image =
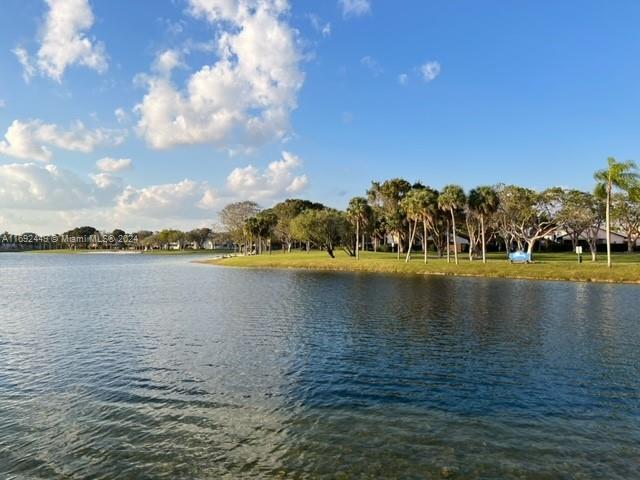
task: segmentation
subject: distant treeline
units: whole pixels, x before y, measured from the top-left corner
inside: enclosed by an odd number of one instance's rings
[[[321,248],[333,257],[338,247],[357,258],[362,250],[393,251],[408,261],[413,249],[421,248],[426,262],[428,249],[437,252],[438,256],[451,255],[457,264],[459,253],[465,252],[471,260],[484,257],[487,249],[508,251],[522,250],[532,254],[538,249],[560,249],[582,245],[589,250],[594,262],[599,249],[623,248],[632,253],[640,237],[640,188],[636,165],[631,161],[619,162],[610,157],[606,168],[595,173],[596,184],[592,192],[556,187],[539,191],[515,185],[480,186],[467,191],[453,183],[438,190],[420,182],[413,183],[401,178],[372,183],[365,195],[352,198],[344,212],[305,199],[288,199],[264,210],[254,201],[242,201],[229,204],[220,213],[221,229],[200,228],[185,232],[174,230],[126,232],[118,229],[107,233],[86,225],[58,235],[41,237],[31,232],[13,236],[7,232],[0,238],[1,249],[44,249],[67,248],[105,249],[169,249],[230,247],[244,254],[261,254],[279,248],[286,252],[294,248]]]
[[[413,183],[401,178],[372,183],[365,196],[352,198],[344,212],[308,200],[288,199],[262,211],[255,202],[245,201],[229,204],[220,213],[221,223],[237,249],[248,254],[270,252],[274,245],[288,252],[296,245],[321,248],[333,257],[335,248],[341,248],[357,258],[362,249],[394,251],[408,260],[413,249],[419,246],[427,259],[427,249],[432,248],[439,256],[452,255],[457,263],[460,251],[466,251],[470,259],[483,258],[488,247],[508,252],[517,249],[533,254],[536,248],[557,249],[570,245],[573,249],[582,244],[590,251],[595,262],[599,246],[610,252],[612,229],[618,248],[624,247],[630,252],[634,250],[640,236],[640,191],[636,166],[632,161],[619,162],[610,157],[606,169],[594,173],[596,184],[593,192],[555,187],[539,191],[515,185],[480,186],[465,192],[463,188],[453,184],[437,190],[420,182]]]

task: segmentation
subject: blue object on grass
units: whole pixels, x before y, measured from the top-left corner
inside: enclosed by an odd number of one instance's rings
[[[529,253],[522,251],[517,251],[509,254],[509,259],[511,263],[529,263],[531,260],[531,256]]]

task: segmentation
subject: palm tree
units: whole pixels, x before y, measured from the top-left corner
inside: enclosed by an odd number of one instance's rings
[[[438,192],[428,187],[422,187],[420,188],[411,190],[403,200],[402,205],[407,214],[411,232],[408,252],[405,260],[407,263],[410,259],[411,250],[417,229],[418,223],[421,221],[423,225],[423,239],[424,263],[427,263],[428,239],[428,230],[433,224],[437,215],[438,203]],[[411,222],[413,221],[413,227],[411,230]]]
[[[623,162],[619,162],[613,157],[609,157],[607,168],[594,173],[594,178],[597,182],[595,191],[597,196],[601,198],[606,198],[605,211],[607,255],[607,264],[609,268],[612,266],[611,257],[611,222],[610,215],[612,194],[614,189],[619,189],[628,191],[632,191],[638,188],[638,181],[639,177],[636,171],[637,167],[634,161],[628,160]]]
[[[360,231],[361,227],[367,225],[372,217],[372,209],[367,200],[362,197],[355,197],[350,200],[347,210],[347,217],[351,223],[355,224],[356,230],[356,245],[355,252],[356,260],[359,260],[360,240]]]
[[[482,255],[482,260],[486,265],[486,242],[485,237],[486,231],[484,222],[486,217],[496,212],[499,205],[499,197],[497,192],[492,186],[481,186],[474,189],[469,192],[468,203],[470,210],[476,213],[480,217],[481,231]]]
[[[455,215],[456,211],[463,207],[465,205],[466,199],[464,191],[460,186],[454,185],[447,185],[440,194],[438,201],[439,208],[450,213],[452,223],[454,247],[454,259],[456,264],[458,264],[457,245],[456,222]],[[447,245],[447,252],[449,248],[449,245]]]
[[[421,218],[422,209],[421,202],[421,190],[415,189],[411,189],[401,201],[401,207],[406,213],[409,225],[409,242],[407,252],[405,259],[405,263],[409,262],[411,258],[411,252],[418,224]]]

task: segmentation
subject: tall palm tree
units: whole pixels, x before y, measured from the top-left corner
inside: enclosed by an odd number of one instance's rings
[[[359,260],[360,234],[361,227],[366,226],[372,218],[372,208],[364,197],[355,197],[350,200],[347,210],[347,214],[349,221],[355,225],[356,229],[356,243],[355,252],[356,260]]]
[[[410,261],[412,248],[418,224],[421,218],[422,211],[421,200],[421,190],[417,189],[411,189],[401,201],[400,204],[406,214],[409,225],[409,242],[405,262],[407,263]]]
[[[602,198],[606,198],[605,211],[607,258],[607,264],[609,268],[612,266],[611,255],[611,224],[610,215],[612,194],[614,189],[619,189],[629,191],[635,191],[638,187],[638,179],[637,166],[634,161],[628,160],[623,162],[619,162],[613,157],[609,157],[607,168],[595,172],[594,177],[597,183],[595,191],[597,196]]]
[[[407,261],[410,260],[411,248],[418,226],[418,222],[422,221],[422,236],[424,255],[424,263],[427,263],[428,239],[429,229],[434,227],[438,211],[438,192],[430,187],[421,187],[421,188],[413,190],[405,197],[405,209],[409,218],[409,226],[412,219],[414,222],[413,231],[409,245],[409,252],[407,255]]]
[[[440,194],[438,201],[439,208],[450,213],[453,231],[452,232],[454,244],[454,260],[457,265],[458,263],[457,244],[456,223],[455,212],[465,205],[466,201],[464,190],[459,185],[446,185]],[[449,245],[447,245],[447,252],[449,248]]]
[[[499,204],[499,197],[497,192],[492,186],[481,186],[473,189],[469,192],[468,203],[469,208],[478,215],[480,219],[481,228],[482,260],[486,265],[486,241],[485,236],[486,232],[485,225],[485,217],[489,216],[497,211]]]

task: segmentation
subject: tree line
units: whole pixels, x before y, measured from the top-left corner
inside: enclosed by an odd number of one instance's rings
[[[225,232],[217,231],[207,227],[196,228],[186,232],[174,229],[166,229],[154,232],[147,230],[141,230],[133,232],[126,232],[120,228],[112,231],[103,231],[91,226],[82,226],[58,234],[42,235],[31,232],[13,234],[6,231],[0,234],[0,248],[21,250],[72,249],[112,250],[131,249],[156,249],[165,250],[171,248],[182,249],[186,248],[203,249],[208,244],[212,248],[228,247],[231,243],[229,237]]]
[[[417,242],[421,246],[423,261],[427,263],[429,247],[440,257],[458,263],[460,252],[458,242],[462,235],[468,243],[468,259],[486,262],[487,248],[490,244],[505,251],[522,250],[532,255],[540,241],[562,235],[570,239],[573,249],[583,240],[590,251],[592,260],[596,262],[598,239],[604,229],[608,264],[611,265],[611,233],[613,228],[626,237],[628,251],[632,251],[640,235],[640,186],[636,164],[631,161],[621,162],[609,157],[606,168],[593,174],[596,184],[592,192],[556,187],[539,191],[515,185],[480,186],[467,191],[453,183],[439,190],[419,182],[412,183],[400,177],[372,183],[365,195],[352,198],[344,212],[304,199],[288,199],[262,211],[254,201],[242,201],[229,204],[220,212],[220,221],[238,251],[246,254],[271,252],[274,244],[287,253],[296,245],[307,250],[314,247],[324,250],[333,258],[336,249],[341,248],[357,259],[363,249],[395,251],[398,259],[409,261]]]

